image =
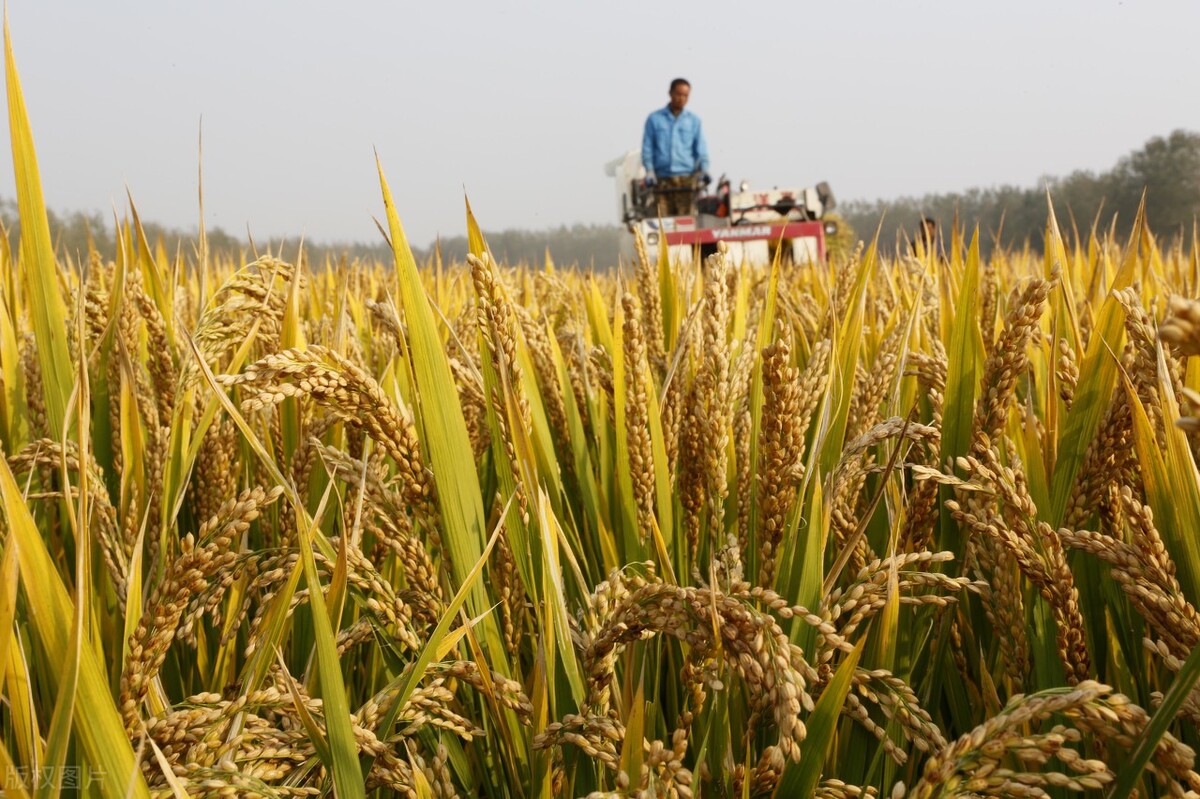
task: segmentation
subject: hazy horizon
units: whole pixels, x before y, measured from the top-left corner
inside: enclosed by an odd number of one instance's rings
[[[1153,136],[1200,127],[1200,78],[1190,54],[1200,8],[1193,0],[1142,3],[1012,2],[984,7],[950,2],[761,3],[742,9],[703,0],[680,6],[471,3],[403,8],[372,2],[332,8],[312,2],[239,4],[224,0],[196,5],[9,1],[13,46],[32,123],[47,206],[59,211],[124,209],[127,187],[143,217],[188,230],[197,226],[198,135],[203,118],[205,223],[240,236],[374,243],[382,208],[373,155],[377,149],[410,238],[418,246],[463,232],[463,189],[483,226],[492,229],[614,223],[613,189],[602,165],[639,143],[645,114],[665,103],[668,81],[679,74],[693,83],[691,107],[704,121],[715,172],[759,185],[807,185],[827,179],[840,199],[884,199],[1004,184],[1031,185],[1042,175],[1104,170]],[[14,196],[11,166],[0,171],[0,196]]]

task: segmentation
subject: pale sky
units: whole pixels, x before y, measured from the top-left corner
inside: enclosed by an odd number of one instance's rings
[[[123,208],[128,187],[143,217],[189,230],[197,227],[197,135],[203,117],[206,224],[258,238],[379,241],[372,216],[383,217],[372,148],[377,148],[413,244],[463,233],[463,188],[485,229],[616,222],[612,186],[602,164],[639,145],[645,115],[665,103],[669,79],[683,75],[693,84],[690,108],[703,119],[715,173],[762,186],[805,186],[826,179],[840,199],[917,195],[1005,183],[1034,186],[1041,175],[1105,169],[1149,138],[1180,127],[1200,131],[1200,3],[1195,0],[945,1],[769,2],[352,2],[7,0],[14,47],[33,127],[47,204],[59,211]],[[0,172],[0,197],[14,196],[8,159]],[[2,125],[0,148],[9,152],[7,125]]]

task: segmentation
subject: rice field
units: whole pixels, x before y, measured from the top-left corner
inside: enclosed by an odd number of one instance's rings
[[[979,256],[978,233],[955,230],[942,257],[864,246],[814,267],[758,270],[718,255],[684,268],[647,249],[619,270],[589,273],[554,264],[496,264],[468,207],[472,255],[466,263],[414,262],[381,167],[382,214],[394,262],[315,265],[277,252],[236,259],[206,252],[170,253],[145,237],[133,212],[120,226],[115,260],[56,252],[48,228],[30,129],[11,52],[6,48],[9,115],[21,215],[20,247],[0,249],[0,767],[3,796],[756,797],[1198,797],[1200,574],[1200,253],[1156,241],[1143,218],[1129,241],[1067,231],[1047,215],[1048,247]]]

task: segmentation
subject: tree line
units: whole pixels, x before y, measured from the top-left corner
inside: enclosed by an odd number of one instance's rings
[[[485,233],[490,248],[498,260],[510,263],[524,262],[542,264],[548,255],[556,264],[608,268],[618,262],[620,228],[615,225],[575,225],[544,230],[512,229]],[[79,211],[60,213],[47,209],[47,216],[56,251],[76,263],[81,263],[92,249],[108,260],[116,256],[117,234],[114,219],[99,212],[87,213]],[[388,245],[381,237],[377,243],[304,241],[304,256],[308,264],[318,265],[341,262],[387,262],[393,257]],[[279,253],[286,259],[295,259],[300,238],[254,240],[233,235],[220,228],[210,228],[205,232],[209,253],[249,259],[256,254]],[[180,253],[194,259],[197,253],[199,233],[141,220],[146,239],[154,248],[160,245],[170,254]],[[413,247],[414,255],[420,263],[433,258],[438,250],[446,262],[463,261],[468,251],[467,236],[455,236],[438,240],[425,247]],[[20,223],[16,199],[0,198],[0,225],[14,248],[19,243]]]
[[[1040,250],[1044,239],[1048,213],[1048,194],[1063,234],[1087,236],[1094,228],[1101,232],[1112,229],[1121,238],[1128,234],[1145,191],[1146,213],[1150,228],[1163,240],[1179,237],[1191,243],[1200,209],[1200,134],[1178,129],[1167,136],[1152,138],[1141,148],[1120,159],[1111,169],[1098,173],[1081,170],[1062,177],[1046,177],[1030,188],[1010,185],[899,199],[849,202],[839,209],[860,236],[870,237],[878,228],[882,244],[907,243],[923,217],[933,218],[945,231],[956,219],[966,230],[978,225],[982,247],[1021,247],[1027,243]]]
[[[934,218],[944,230],[955,222],[967,230],[979,226],[983,248],[1031,246],[1040,250],[1046,229],[1048,193],[1064,233],[1086,235],[1094,228],[1127,235],[1145,191],[1147,219],[1159,238],[1193,240],[1200,211],[1200,133],[1178,129],[1166,136],[1153,138],[1102,173],[1080,170],[1063,177],[1045,177],[1035,186],[1008,185],[888,200],[846,202],[838,210],[845,230],[868,238],[878,229],[883,246],[904,246],[924,217]],[[557,264],[605,269],[617,265],[621,232],[618,225],[577,224],[542,230],[511,229],[485,233],[494,255],[504,262],[542,264],[548,255]],[[59,253],[78,262],[93,248],[107,259],[116,252],[116,231],[113,219],[101,213],[48,213],[51,231]],[[392,255],[383,240],[374,243],[304,242],[305,258],[313,265],[342,261],[387,261]],[[283,248],[283,256],[293,258],[300,239],[252,241],[217,228],[207,231],[208,251],[243,258]],[[147,241],[191,258],[195,256],[197,233],[143,221]],[[454,236],[413,251],[419,260],[431,259],[437,249],[445,261],[461,261],[467,253],[466,236]],[[15,199],[0,199],[0,224],[15,247],[20,228]]]

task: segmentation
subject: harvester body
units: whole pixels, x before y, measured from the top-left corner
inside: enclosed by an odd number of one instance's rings
[[[824,218],[835,204],[832,193],[825,182],[811,188],[754,190],[743,181],[736,192],[723,176],[712,193],[698,193],[692,204],[695,213],[659,218],[657,198],[661,191],[681,191],[693,193],[692,189],[665,189],[648,185],[638,151],[631,151],[607,164],[606,173],[615,180],[618,215],[624,227],[622,255],[633,257],[635,232],[640,231],[649,247],[656,251],[665,241],[672,264],[685,264],[716,251],[719,242],[725,242],[733,262],[767,266],[777,257],[786,264],[816,263],[826,257],[826,237],[837,231],[836,222]]]

